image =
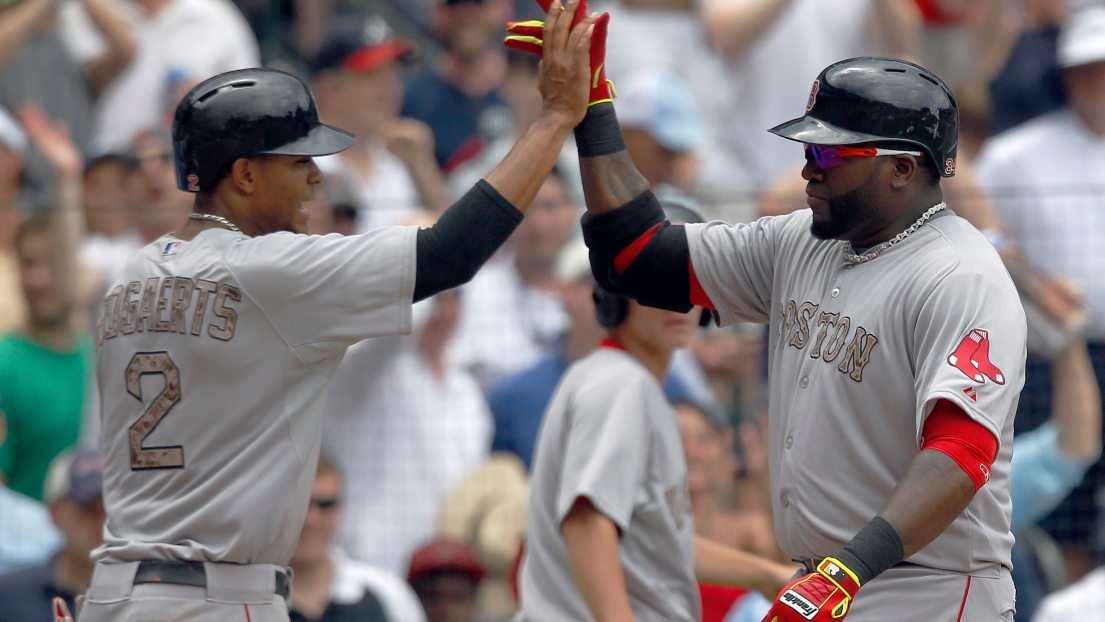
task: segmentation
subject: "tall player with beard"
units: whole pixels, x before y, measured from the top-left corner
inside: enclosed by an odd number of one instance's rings
[[[987,239],[943,204],[940,180],[955,174],[958,113],[952,93],[938,77],[916,65],[892,59],[858,58],[830,65],[817,77],[804,116],[771,129],[774,134],[806,144],[805,180],[810,209],[734,227],[721,222],[673,226],[629,157],[611,102],[593,104],[575,132],[588,211],[583,224],[595,279],[606,290],[650,306],[685,312],[697,304],[712,309],[721,326],[740,321],[769,324],[770,464],[775,531],[782,549],[808,571],[781,591],[764,622],[817,621],[886,622],[908,611],[911,620],[1012,620],[1015,610],[1011,566],[1009,475],[1014,414],[1024,378],[1026,326],[1014,285]],[[592,56],[592,71],[598,76],[604,59]]]

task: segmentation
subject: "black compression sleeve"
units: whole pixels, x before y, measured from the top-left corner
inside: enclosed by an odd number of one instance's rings
[[[584,239],[589,248],[592,271],[598,284],[610,292],[632,298],[644,305],[686,313],[693,307],[690,300],[689,247],[684,226],[666,223],[662,206],[651,191],[647,191],[625,205],[605,213],[584,215],[583,224]],[[616,274],[614,262],[619,253],[658,224],[660,224],[650,240],[631,263],[620,274]]]
[[[524,215],[487,182],[481,179],[474,187],[443,213],[434,227],[418,231],[416,246],[416,280],[413,299],[416,303],[439,292],[467,283],[514,231]]]

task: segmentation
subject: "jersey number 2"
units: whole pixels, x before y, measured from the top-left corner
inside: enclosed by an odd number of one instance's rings
[[[142,443],[180,398],[179,370],[166,352],[136,353],[126,369],[127,391],[142,403],[141,376],[148,374],[159,374],[165,378],[165,387],[153,400],[142,415],[129,429],[129,439],[132,470],[171,469],[184,467],[183,447],[179,446],[143,447]]]

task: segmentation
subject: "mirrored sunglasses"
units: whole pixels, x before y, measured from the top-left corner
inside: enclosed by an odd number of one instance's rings
[[[925,155],[920,151],[913,151],[867,147],[833,146],[806,144],[804,146],[807,161],[812,161],[820,168],[827,169],[842,165],[844,157],[861,157],[868,158],[880,156],[899,155],[910,155],[918,157]]]

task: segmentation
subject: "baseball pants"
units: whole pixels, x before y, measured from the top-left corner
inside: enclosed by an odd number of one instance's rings
[[[886,622],[890,620],[932,622],[1013,622],[1015,611],[1015,590],[1009,570],[999,566],[970,575],[909,564],[905,564],[889,569],[860,590],[847,617],[847,622]]]
[[[289,622],[287,602],[274,590],[274,573],[277,567],[267,564],[245,565],[205,563],[207,587],[166,583],[134,583],[139,562],[117,564],[96,564],[89,590],[75,618],[81,622]]]

